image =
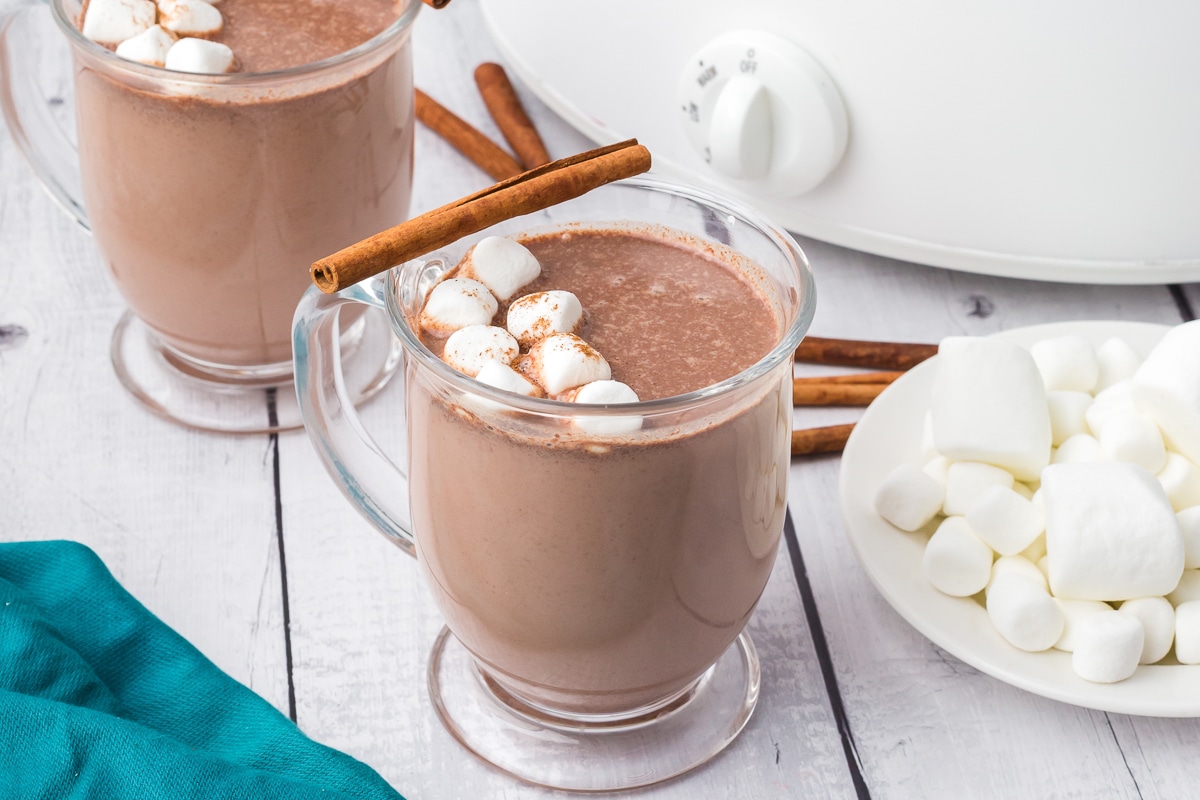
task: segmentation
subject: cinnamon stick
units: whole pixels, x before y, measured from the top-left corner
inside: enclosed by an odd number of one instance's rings
[[[906,370],[937,354],[937,345],[928,344],[881,342],[823,338],[809,336],[802,341],[795,354],[795,360],[799,361],[831,365],[850,366],[890,370]]]
[[[418,120],[435,132],[496,181],[504,180],[523,172],[521,165],[506,152],[479,131],[417,88],[415,94],[415,112]]]
[[[539,167],[417,217],[359,242],[314,263],[310,272],[312,280],[323,292],[332,293],[414,258],[421,256],[500,222],[539,211],[582,195],[605,184],[645,172],[652,166],[650,152],[634,139],[583,153]]]
[[[791,456],[842,452],[855,424],[848,424],[792,431]]]
[[[482,98],[490,114],[508,143],[526,170],[551,162],[551,158],[538,132],[526,113],[503,67],[495,63],[488,62],[479,65],[473,75]]]
[[[796,380],[793,385],[793,406],[868,406],[889,384],[884,383],[872,384],[847,384],[825,383],[806,384]]]
[[[422,0],[425,4],[435,9],[440,9],[444,7],[449,4],[450,0]]]

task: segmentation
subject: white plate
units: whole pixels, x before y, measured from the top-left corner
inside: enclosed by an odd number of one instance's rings
[[[995,631],[981,605],[968,598],[954,598],[939,593],[923,576],[921,562],[927,534],[901,532],[880,518],[873,508],[873,495],[891,470],[900,463],[920,461],[922,429],[936,367],[936,357],[912,369],[872,403],[856,427],[844,451],[840,477],[840,499],[848,537],[867,574],[894,609],[927,638],[956,657],[991,676],[1032,693],[1079,706],[1120,713],[1167,717],[1200,717],[1200,666],[1164,665],[1140,666],[1133,677],[1114,685],[1088,683],[1073,673],[1069,654],[1055,650],[1029,654],[1010,645]],[[1040,339],[1065,334],[1081,334],[1097,345],[1113,335],[1124,338],[1144,356],[1169,328],[1161,325],[1127,322],[1065,322],[1009,330],[996,336],[1028,347]]]

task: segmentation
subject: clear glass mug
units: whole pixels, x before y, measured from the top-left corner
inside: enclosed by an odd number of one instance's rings
[[[292,315],[308,283],[311,262],[406,219],[411,191],[413,134],[411,28],[421,2],[406,0],[394,24],[365,44],[321,62],[265,74],[191,75],[127,61],[82,36],[75,24],[82,14],[80,0],[50,0],[26,6],[0,23],[0,104],[16,143],[53,197],[93,236],[114,281],[130,308],[115,329],[111,357],[122,383],[155,412],[194,428],[233,432],[280,430],[301,424],[294,398],[290,340]],[[381,388],[398,363],[398,351],[383,315],[363,315],[345,332],[347,357],[363,362],[353,373],[352,395],[358,401]],[[61,42],[47,21],[51,16],[69,44],[73,71],[76,135],[65,134],[54,120],[38,80],[47,45]]]
[[[414,261],[331,296],[310,290],[297,310],[293,341],[304,423],[329,473],[354,505],[395,543],[416,558],[447,624],[431,655],[428,684],[435,707],[451,734],[485,761],[531,783],[563,789],[618,790],[665,780],[710,759],[739,733],[757,701],[759,674],[754,647],[743,630],[772,571],[786,506],[792,412],[791,385],[793,354],[813,318],[815,290],[805,257],[792,238],[748,208],[700,191],[647,177],[607,185],[537,216],[503,222],[424,261]],[[428,290],[481,236],[647,226],[697,242],[757,275],[781,322],[778,342],[768,355],[737,376],[687,395],[617,407],[581,405],[519,396],[478,383],[448,367],[422,345],[412,324]],[[343,390],[338,346],[339,316],[362,305],[385,310],[404,350],[403,393],[406,435],[399,467],[364,430]],[[619,435],[582,433],[579,418],[641,416],[640,431]]]

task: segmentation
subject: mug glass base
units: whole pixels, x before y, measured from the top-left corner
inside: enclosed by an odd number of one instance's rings
[[[761,681],[757,653],[748,635],[744,632],[697,681],[681,693],[654,706],[617,717],[557,715],[525,703],[504,690],[480,668],[474,658],[447,628],[443,628],[433,647],[428,670],[429,694],[441,721],[456,740],[484,762],[526,783],[554,789],[581,792],[607,792],[638,788],[671,779],[705,763],[722,751],[744,728],[756,705]]]
[[[138,400],[156,414],[185,427],[216,433],[247,434],[273,433],[302,427],[291,362],[248,368],[232,368],[195,361],[167,346],[150,328],[131,311],[126,310],[114,329],[110,350],[112,364],[122,385]],[[371,308],[343,332],[340,339],[342,364],[346,388],[356,406],[375,395],[387,384],[401,362],[400,342],[393,335],[385,312]]]

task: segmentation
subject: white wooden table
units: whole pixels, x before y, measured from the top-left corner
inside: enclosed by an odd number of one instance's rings
[[[463,751],[437,722],[425,690],[425,657],[442,623],[413,563],[357,516],[324,473],[304,433],[238,438],[206,435],[171,426],[142,409],[119,385],[108,360],[109,335],[123,307],[91,242],[39,188],[5,130],[0,135],[0,539],[72,538],[92,546],[131,592],[220,666],[291,716],[308,735],[365,761],[411,799],[550,797],[493,772]],[[879,596],[855,560],[844,534],[836,502],[838,457],[794,461],[790,492],[795,527],[750,627],[764,664],[763,692],[757,713],[742,736],[714,762],[680,779],[640,793],[647,797],[1104,798],[1180,798],[1200,795],[1194,769],[1200,722],[1120,716],[1071,707],[1013,689],[959,662],[917,634]],[[1032,283],[975,276],[902,263],[804,240],[820,286],[815,335],[933,342],[951,333],[983,334],[1038,322],[1073,319],[1124,319],[1177,323],[1200,307],[1200,287],[1106,287]],[[449,10],[422,14],[415,31],[417,84],[498,140],[475,89],[471,72],[481,60],[498,60],[473,0],[458,0]],[[418,133],[414,214],[477,189],[490,181],[423,128]],[[525,92],[524,99],[556,157],[586,149],[588,142]],[[399,433],[396,397],[386,395],[363,411],[366,422],[385,441]],[[850,421],[856,410],[809,409],[797,413],[798,426]]]

